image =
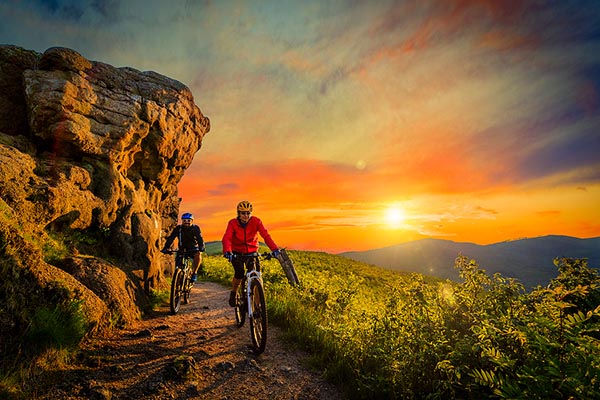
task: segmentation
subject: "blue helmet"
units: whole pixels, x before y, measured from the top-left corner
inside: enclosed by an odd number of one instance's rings
[[[181,218],[183,220],[181,221],[188,220],[192,221],[194,218],[192,213],[187,212],[183,214]]]

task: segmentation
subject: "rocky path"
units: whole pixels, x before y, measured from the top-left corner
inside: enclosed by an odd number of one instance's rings
[[[58,381],[51,390],[35,394],[37,399],[214,399],[220,400],[247,399],[343,399],[338,390],[306,366],[307,355],[279,339],[279,329],[270,325],[266,352],[257,357],[247,349],[250,341],[248,326],[236,328],[233,310],[227,305],[228,289],[218,284],[200,281],[193,289],[190,304],[182,306],[181,312],[174,316],[169,314],[168,308],[158,310],[152,318],[139,322],[137,326],[114,333],[109,337],[85,344],[80,362],[67,371],[58,371],[56,377]]]

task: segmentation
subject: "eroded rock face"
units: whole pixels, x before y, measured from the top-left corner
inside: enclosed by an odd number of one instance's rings
[[[180,200],[177,195],[177,185],[201,146],[203,137],[210,129],[209,121],[195,104],[191,91],[181,83],[153,72],[141,72],[131,68],[116,68],[100,62],[87,60],[74,50],[63,48],[51,48],[42,54],[11,46],[0,46],[0,210],[6,209],[0,217],[0,223],[20,234],[43,238],[67,231],[88,234],[93,232],[133,289],[125,294],[140,305],[138,288],[148,290],[159,285],[163,279],[159,252],[161,232],[169,231],[176,222]],[[97,269],[102,261],[71,262],[81,280],[88,280],[86,287],[94,287],[89,282],[95,275],[87,269]],[[111,263],[105,263],[106,268],[117,268]],[[115,284],[106,279],[104,285]]]

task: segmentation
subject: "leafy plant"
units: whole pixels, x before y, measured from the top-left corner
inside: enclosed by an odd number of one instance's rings
[[[150,293],[149,300],[149,304],[148,308],[151,310],[155,310],[159,307],[168,305],[170,294],[170,289],[160,289],[158,290],[152,289]]]
[[[52,347],[57,348],[74,348],[85,335],[87,326],[87,321],[82,311],[81,301],[71,301],[66,303],[57,305],[53,308],[42,307],[35,312],[32,318],[30,327],[25,336],[25,342],[31,346],[46,348]]]
[[[288,337],[312,351],[314,364],[323,369],[327,377],[345,389],[350,399],[387,398],[391,399],[494,398],[600,398],[599,331],[600,294],[598,272],[588,267],[585,260],[557,259],[558,275],[547,288],[539,288],[528,294],[517,280],[496,274],[489,277],[474,260],[459,256],[455,264],[463,283],[443,281],[417,274],[400,274],[325,253],[289,251],[302,284],[297,287],[289,286],[277,262],[264,262],[263,267],[270,320],[284,327]],[[207,277],[229,285],[232,267],[220,257],[206,257]]]

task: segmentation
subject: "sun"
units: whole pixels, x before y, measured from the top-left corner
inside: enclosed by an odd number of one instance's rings
[[[386,210],[385,215],[385,221],[387,225],[393,228],[397,228],[401,226],[405,219],[405,211],[397,206],[391,206]]]

